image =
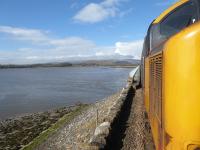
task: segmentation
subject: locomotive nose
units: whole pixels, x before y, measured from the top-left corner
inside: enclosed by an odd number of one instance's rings
[[[171,143],[171,147],[176,147],[172,150],[200,150],[200,108],[199,110],[200,103],[200,90],[199,86],[200,80],[200,58],[199,60],[200,52],[200,43],[198,42],[200,38],[200,22],[198,22],[180,32],[174,36],[167,42],[163,51],[163,59],[164,63],[163,68],[164,75],[163,82],[163,92],[164,106],[165,130],[172,138]]]

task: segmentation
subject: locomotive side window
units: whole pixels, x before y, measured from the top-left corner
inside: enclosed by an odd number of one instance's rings
[[[186,27],[187,27],[192,24],[196,22],[198,18],[198,14],[196,9],[194,5],[194,3],[190,2],[185,4],[173,12],[169,15],[161,22],[160,27],[160,34],[165,38],[167,38],[177,33]]]

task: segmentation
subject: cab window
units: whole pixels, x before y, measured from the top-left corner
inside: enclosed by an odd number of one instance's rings
[[[192,24],[196,22],[198,17],[197,14],[198,14],[194,4],[195,3],[189,2],[185,4],[184,4],[166,17],[161,23],[160,26],[160,32],[161,36],[167,38],[173,35]]]
[[[177,33],[186,27],[196,22],[198,18],[198,11],[196,5],[194,4],[197,4],[190,1],[177,8],[165,17],[159,24],[155,24],[151,27],[150,32],[150,52],[156,52],[162,50],[162,46],[164,45],[165,41],[173,35]]]

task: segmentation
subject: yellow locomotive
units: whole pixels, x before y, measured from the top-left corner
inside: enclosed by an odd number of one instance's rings
[[[165,11],[156,19],[151,23],[144,41],[141,64],[141,81],[143,92],[146,110],[149,118],[155,145],[157,150],[200,150],[200,20],[200,0],[181,0]]]

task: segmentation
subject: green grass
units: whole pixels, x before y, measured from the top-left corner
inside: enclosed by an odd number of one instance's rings
[[[22,148],[21,150],[32,150],[34,149],[42,143],[46,141],[52,134],[57,133],[55,132],[63,126],[63,125],[71,120],[75,117],[79,115],[84,109],[85,111],[88,106],[89,105],[81,104],[78,108],[71,112],[65,115],[61,118],[54,124],[51,127],[44,131],[37,137],[31,142],[27,145]]]

